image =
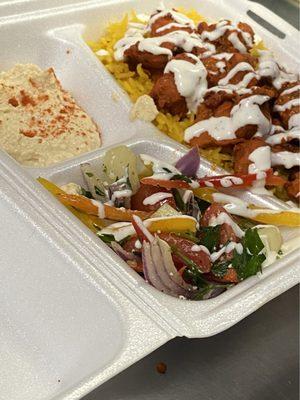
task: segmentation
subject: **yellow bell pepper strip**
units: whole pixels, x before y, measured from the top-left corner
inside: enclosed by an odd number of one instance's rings
[[[96,233],[98,230],[106,226],[108,225],[104,221],[97,217],[92,215],[88,215],[79,211],[74,208],[70,206],[66,206],[67,209],[74,215],[85,225],[91,230]],[[37,180],[43,187],[56,197],[58,197],[58,195],[66,194],[65,192],[53,183],[45,179],[46,178],[39,177]]]
[[[213,193],[217,193],[217,190],[213,188],[198,188],[193,190],[194,195],[200,199],[201,199],[210,203],[214,202],[213,197]]]
[[[152,213],[141,211],[133,210],[122,208],[118,208],[92,200],[81,195],[59,194],[58,193],[57,197],[64,205],[71,206],[87,214],[92,215],[99,216],[99,218],[104,218],[111,220],[118,221],[131,221],[133,215],[137,215],[143,220],[149,218]],[[101,211],[103,211],[103,217],[101,215]],[[100,209],[103,208],[103,210]]]
[[[156,218],[149,219],[144,222],[148,230],[153,233],[161,231],[162,232],[185,232],[187,231],[196,232],[197,222],[195,218],[189,216],[183,215],[185,216],[176,216]]]
[[[249,216],[249,218],[255,221],[267,224],[279,226],[298,227],[300,227],[300,212],[283,210],[285,211],[279,211],[275,213],[267,213],[262,209],[257,210],[256,208],[255,212],[256,214],[252,216]]]
[[[300,226],[300,212],[297,210],[279,210],[275,213],[274,211],[270,212],[266,209],[259,209],[255,206],[245,202],[244,213],[242,212],[240,216],[243,216],[257,222],[273,225],[279,226],[298,227]],[[217,201],[213,197],[214,193],[219,193],[215,189],[211,188],[199,188],[194,190],[193,191],[195,196],[210,203]],[[225,202],[218,200],[217,202],[225,205],[230,203],[231,201]],[[230,213],[230,210],[227,211]],[[238,215],[238,213],[235,214]]]

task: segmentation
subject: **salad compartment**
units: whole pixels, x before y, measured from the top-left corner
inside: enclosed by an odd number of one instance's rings
[[[171,318],[182,336],[193,337],[206,337],[220,332],[228,328],[258,308],[281,292],[296,284],[299,280],[299,272],[295,261],[299,255],[298,249],[263,269],[263,273],[249,278],[216,297],[212,299],[199,301],[187,301],[172,297],[160,292],[147,283],[94,234],[72,215],[51,195],[45,192],[43,196],[57,208],[60,215],[64,214],[63,221],[73,220],[80,238],[84,231],[89,237],[89,250],[94,250],[102,260],[105,259],[105,272],[116,275],[117,280],[132,284],[132,288],[137,296],[142,298],[156,313],[168,315],[167,319]],[[109,148],[96,151],[92,157],[87,155],[78,160],[53,168],[29,171],[36,179],[40,176],[60,186],[72,182],[85,186],[80,168],[81,163],[89,162],[92,166],[96,166]],[[167,139],[162,138],[159,142],[144,138],[140,138],[121,143],[126,145],[137,154],[146,154],[171,164],[188,151],[184,147]],[[282,209],[286,208],[285,203],[266,197],[262,200],[258,195],[257,202],[262,206],[273,208],[278,208],[278,203],[282,205]],[[299,228],[280,228],[284,240],[289,240],[299,235]],[[208,166],[205,160],[200,160],[199,175],[206,175]],[[253,196],[250,192],[239,190],[239,197],[253,201]],[[109,262],[113,257],[114,263]],[[100,271],[104,272],[102,266]]]

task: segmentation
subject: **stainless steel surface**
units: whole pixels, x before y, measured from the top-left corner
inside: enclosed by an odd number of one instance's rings
[[[271,302],[234,327],[223,333],[207,339],[192,339],[179,338],[170,342],[99,388],[84,398],[84,400],[161,400],[279,400],[299,400],[299,288],[295,287]],[[299,29],[299,9],[289,1],[281,0],[262,0],[258,2],[269,8]],[[166,375],[157,374],[155,367],[158,362],[164,362],[168,365]]]

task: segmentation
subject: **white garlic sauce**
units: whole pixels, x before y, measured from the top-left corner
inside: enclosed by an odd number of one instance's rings
[[[248,159],[253,162],[249,165],[248,170],[249,173],[253,174],[258,172],[267,170],[271,168],[271,151],[269,146],[261,146],[253,151],[249,156]]]
[[[197,62],[194,64],[188,61],[182,60],[178,60],[174,59],[168,62],[165,68],[164,73],[172,72],[174,75],[175,83],[178,91],[182,96],[186,98],[187,105],[190,111],[195,112],[199,103],[202,100],[203,96],[207,89],[207,79],[206,81],[207,72],[203,64],[194,54],[188,53],[187,56]]]
[[[294,153],[287,151],[281,151],[283,152],[272,153],[271,156],[271,160],[272,166],[282,165],[283,166],[288,169],[289,169],[295,166],[299,166],[300,164],[300,153]]]
[[[274,107],[274,111],[283,112],[292,108],[293,107],[300,106],[300,99],[298,98],[294,99],[292,99],[289,101],[281,105],[275,105]]]
[[[201,251],[207,254],[208,255],[210,255],[210,252],[206,246],[202,245],[196,245],[196,244],[191,247],[191,251],[195,252],[199,252]]]
[[[214,226],[218,225],[227,224],[231,226],[236,236],[240,238],[244,236],[244,234],[243,230],[239,227],[237,223],[235,223],[231,217],[226,213],[225,212],[221,212],[219,215],[211,217],[211,218],[209,221],[209,226]]]
[[[300,84],[299,84],[297,85],[296,85],[290,88],[284,90],[280,95],[281,96],[282,96],[293,93],[297,91],[300,91]]]
[[[246,87],[253,78],[258,76],[257,75],[253,68],[249,63],[245,62],[240,62],[229,71],[227,75],[223,78],[219,80],[218,85],[223,86],[224,86],[228,85],[231,79],[239,72],[251,71],[247,74],[246,74],[240,82],[234,85],[236,89]]]
[[[98,216],[100,219],[104,219],[106,215],[105,216],[105,211],[104,206],[101,202],[93,199],[91,199],[91,203],[95,206],[97,207],[98,211]]]
[[[172,9],[163,9],[161,10],[157,10],[160,11],[151,16],[148,22],[148,29],[152,27],[151,26],[154,22],[163,17],[169,16],[170,15],[175,23],[180,24],[180,26],[187,26],[191,28],[191,29],[195,29],[195,25],[193,21],[189,18],[183,14],[176,11]]]
[[[224,246],[218,251],[211,253],[210,258],[212,262],[218,261],[217,260],[225,253],[227,254],[231,252],[232,252],[235,248],[238,253],[238,254],[242,254],[243,250],[243,247],[241,243],[231,242],[230,242],[225,246]]]
[[[172,197],[172,195],[171,193],[161,192],[157,192],[159,193],[154,193],[154,194],[147,197],[143,200],[143,205],[155,205],[155,204],[168,198]]]
[[[279,133],[274,134],[270,136],[266,139],[266,143],[270,144],[272,146],[277,144],[281,144],[283,142],[288,142],[294,139],[296,139],[300,140],[300,132],[299,128],[296,128],[288,131],[284,131]]]
[[[274,59],[272,55],[269,51],[261,51],[260,54],[258,69],[258,74],[262,77],[264,77],[272,79],[273,86],[278,90],[281,88],[284,83],[288,82],[297,81],[297,74],[292,73],[288,73],[281,69],[278,64]]]
[[[300,128],[300,113],[295,113],[297,114],[293,114],[289,119],[288,124],[288,128],[291,129],[296,128],[296,127]]]
[[[237,50],[242,53],[246,53],[247,52],[247,48],[246,47],[239,38],[237,32],[232,32],[228,37],[228,39]]]
[[[269,96],[253,95],[242,100],[232,108],[230,117],[214,117],[198,122],[185,130],[184,138],[186,142],[190,142],[195,137],[199,137],[202,133],[206,132],[217,141],[235,139],[236,137],[235,132],[240,128],[249,124],[252,125],[257,125],[257,132],[263,135],[267,134],[270,131],[271,123],[261,111],[259,106],[269,100]]]
[[[157,179],[170,180],[173,176],[177,174],[181,174],[179,170],[174,166],[150,156],[147,154],[140,154],[140,157],[145,165],[152,165],[153,175],[151,176],[153,179]]]

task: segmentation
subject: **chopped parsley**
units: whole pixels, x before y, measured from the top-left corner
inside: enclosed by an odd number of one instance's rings
[[[223,261],[215,262],[211,270],[212,273],[217,277],[222,278],[226,275],[228,268],[230,265],[232,261],[230,260],[227,260]]]
[[[216,226],[201,227],[199,228],[201,243],[203,245],[212,253],[215,251],[219,243],[220,237],[220,225],[216,225]]]
[[[180,180],[188,183],[192,183],[192,179],[185,175],[179,174],[174,174],[176,175],[172,176],[170,180]]]
[[[110,234],[101,234],[100,232],[96,234],[98,235],[98,236],[104,243],[109,244],[114,241],[115,241],[115,239],[114,235]]]
[[[264,246],[258,234],[257,229],[247,229],[243,238],[242,237],[241,243],[243,246],[243,251],[240,255],[235,248],[231,262],[233,267],[236,271],[239,279],[243,280],[251,276],[256,275],[260,271],[262,271],[262,264],[266,259],[265,255],[261,251],[263,250]]]
[[[185,212],[186,212],[186,205],[183,201],[182,197],[178,189],[172,189],[172,193],[177,207],[180,211]]]
[[[91,178],[92,177],[94,176],[93,173],[89,172],[85,172],[86,175]]]

